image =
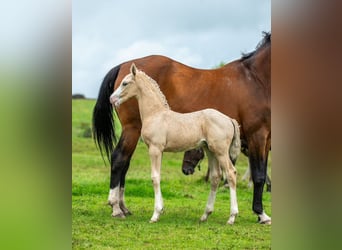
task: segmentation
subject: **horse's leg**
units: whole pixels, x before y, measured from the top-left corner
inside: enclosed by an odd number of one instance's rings
[[[254,184],[253,199],[253,210],[258,216],[259,222],[262,224],[271,224],[271,218],[264,212],[263,207],[262,200],[263,190],[266,178],[267,172],[267,161],[269,149],[267,141],[267,131],[261,130],[252,136],[251,136],[248,144],[249,152],[249,160],[251,168],[252,178]]]
[[[271,180],[268,174],[266,176],[266,190],[267,192],[271,192]]]
[[[120,182],[119,202],[119,204],[120,208],[126,216],[132,214],[128,209],[125,204],[124,198],[125,184],[125,179],[129,165],[131,157],[130,156],[129,160],[125,166],[122,172]]]
[[[248,182],[251,178],[250,179],[251,174],[250,167],[249,164],[242,178],[243,181],[248,180]]]
[[[159,217],[162,212],[163,208],[163,202],[162,195],[160,187],[160,174],[161,168],[162,152],[156,147],[150,144],[149,149],[149,153],[151,161],[151,177],[153,185],[155,195],[155,199],[154,212],[150,220],[150,224],[158,221]]]
[[[136,129],[125,129],[122,133],[118,144],[112,154],[111,161],[111,167],[110,190],[108,199],[108,203],[112,206],[112,216],[115,217],[125,218],[125,215],[131,214],[124,204],[124,192],[125,178],[127,171],[129,167],[130,160],[133,153],[137,144],[138,139],[140,135],[140,131]]]
[[[266,141],[267,142],[266,145],[266,150],[265,148],[267,154],[266,155],[266,168],[268,165],[268,155],[271,148],[271,140],[270,136],[269,136]],[[267,192],[271,192],[271,180],[269,176],[266,171],[266,190]]]
[[[236,216],[237,216],[238,212],[238,207],[236,189],[236,179],[237,181],[236,174],[236,169],[231,161],[228,156],[227,154],[219,156],[219,163],[222,170],[225,174],[226,178],[227,178],[230,192],[230,216],[227,222],[227,224],[234,224]]]
[[[242,178],[243,181],[248,180],[248,188],[250,188],[251,187],[253,182],[252,182],[250,166],[248,164],[248,167],[245,172],[245,173]],[[266,176],[266,190],[267,192],[271,192],[271,180],[268,174]]]
[[[248,162],[248,166],[242,178],[243,181],[246,181],[247,179],[248,183],[248,188],[251,188],[253,183],[252,180],[251,175],[251,171],[249,163]]]
[[[215,202],[217,189],[220,181],[221,175],[217,159],[216,158],[212,152],[206,149],[206,151],[208,158],[208,169],[210,169],[209,174],[210,179],[211,183],[211,188],[206,206],[204,213],[201,217],[200,220],[202,222],[206,221],[209,215],[213,212],[214,208],[214,204]]]

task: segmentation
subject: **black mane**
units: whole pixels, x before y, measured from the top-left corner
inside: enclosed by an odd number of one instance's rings
[[[242,53],[241,61],[242,59],[242,61],[246,60],[250,58],[260,50],[267,46],[271,44],[271,32],[265,32],[264,30],[263,35],[264,36],[263,38],[258,44],[256,47],[257,48],[253,51],[248,53]]]

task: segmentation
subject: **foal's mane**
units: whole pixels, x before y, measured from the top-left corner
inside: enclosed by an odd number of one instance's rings
[[[263,39],[259,42],[254,51],[247,53],[242,53],[242,55],[241,60],[244,61],[252,57],[256,54],[261,50],[267,46],[271,45],[271,32],[265,32],[264,30],[263,35]]]
[[[146,79],[149,84],[149,89],[156,93],[160,98],[162,102],[167,109],[170,109],[169,105],[165,96],[160,89],[160,88],[156,81],[149,76],[144,72],[140,70],[139,69],[139,73]]]

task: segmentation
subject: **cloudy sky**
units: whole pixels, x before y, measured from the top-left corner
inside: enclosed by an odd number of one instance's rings
[[[171,1],[155,0],[118,0],[106,1],[74,0],[72,8],[72,53],[73,59],[72,94],[80,93],[90,98],[96,98],[101,83],[106,73],[113,67],[128,60],[153,54],[161,54],[196,68],[212,68],[222,62],[228,62],[239,58],[242,52],[251,52],[262,38],[262,31],[271,31],[271,0],[175,0]]]

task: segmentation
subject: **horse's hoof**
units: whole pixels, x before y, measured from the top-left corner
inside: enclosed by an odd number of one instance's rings
[[[264,221],[259,221],[260,224],[267,225],[271,225],[271,220],[268,220]]]
[[[120,208],[124,215],[127,216],[132,215],[132,213],[125,207],[121,207],[120,205]]]
[[[271,217],[270,217],[266,214],[263,212],[263,213],[258,215],[258,220],[259,224],[270,225],[271,225]]]
[[[129,210],[125,210],[127,211],[124,211],[124,215],[127,216],[133,215],[132,214]]]
[[[112,214],[112,217],[117,218],[124,219],[127,217],[122,213],[118,213],[120,214]]]

